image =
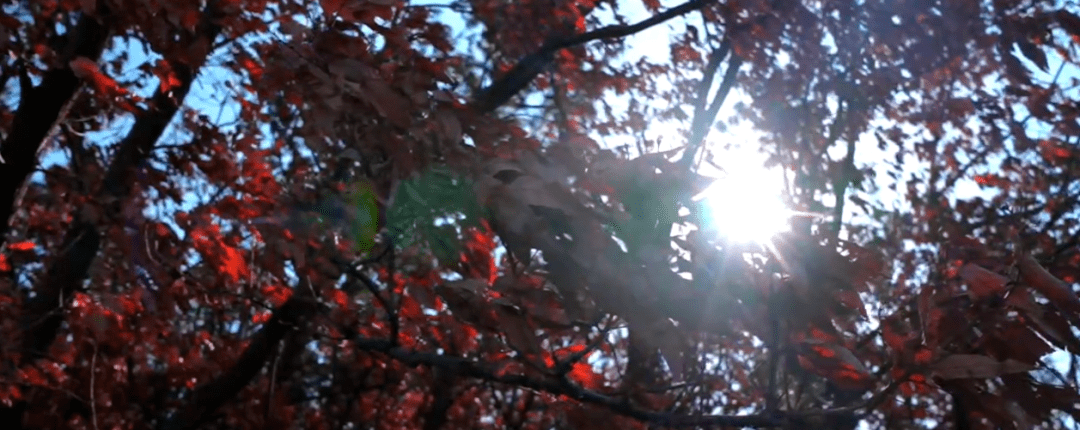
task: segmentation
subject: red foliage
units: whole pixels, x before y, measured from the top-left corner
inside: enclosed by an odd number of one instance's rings
[[[1078,420],[1076,377],[1080,324],[1080,190],[1074,79],[1080,22],[1075,5],[1013,7],[1001,2],[822,2],[602,0],[464,0],[442,5],[386,0],[151,2],[142,0],[64,1],[6,3],[0,14],[0,137],[0,335],[0,421],[11,428],[425,428],[886,428],[1058,428]],[[790,230],[761,248],[732,242],[696,198],[711,182],[701,161],[732,164],[716,133],[738,123],[754,127],[759,136],[726,135],[763,152],[785,178],[785,201],[798,211]],[[750,210],[741,201],[723,210]]]

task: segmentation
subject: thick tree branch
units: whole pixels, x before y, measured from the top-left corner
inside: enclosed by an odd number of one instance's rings
[[[294,294],[288,301],[275,311],[272,317],[254,337],[239,359],[222,375],[196,389],[187,404],[174,414],[162,420],[158,428],[165,430],[179,430],[194,429],[212,420],[215,412],[225,405],[255,378],[273,355],[277,345],[281,342],[293,327],[310,318],[318,308],[316,301]],[[398,322],[393,310],[379,293],[379,288],[373,281],[358,270],[355,265],[336,259],[335,264],[351,276],[360,280],[392,316],[391,322],[396,326]],[[380,253],[374,260],[380,260],[385,253]],[[395,328],[392,338],[397,339]],[[349,290],[355,292],[355,287]],[[394,346],[388,342],[388,346]]]
[[[427,411],[424,415],[423,426],[423,430],[437,430],[441,429],[448,419],[447,413],[454,402],[454,388],[457,377],[450,369],[442,368],[438,368],[433,369],[434,376],[431,389],[433,399],[430,403]]]
[[[553,61],[555,53],[560,50],[599,40],[611,40],[634,34],[671,19],[701,8],[716,0],[691,0],[635,24],[627,25],[611,25],[568,38],[548,41],[537,51],[522,58],[513,68],[487,88],[482,90],[475,98],[472,104],[475,110],[482,113],[490,112],[505,103],[523,89]]]
[[[80,288],[87,275],[90,266],[100,247],[99,233],[93,224],[101,220],[87,219],[85,214],[79,213],[65,237],[60,254],[49,263],[46,277],[34,288],[35,296],[27,302],[27,307],[22,316],[23,327],[26,331],[22,342],[25,349],[24,360],[32,359],[43,353],[52,342],[63,316],[51,311],[62,306],[61,302]],[[151,99],[153,108],[138,118],[130,132],[119,144],[117,154],[110,164],[101,190],[94,200],[100,202],[117,202],[129,197],[134,170],[145,161],[161,134],[178,110],[196,75],[196,69],[178,64],[173,66],[181,85],[171,90],[169,95],[159,90]],[[218,32],[216,25],[207,35],[207,39],[212,40]]]
[[[102,220],[94,219],[84,211],[76,214],[55,258],[48,262],[44,277],[33,288],[34,295],[26,301],[20,317],[22,332],[22,364],[26,364],[46,353],[56,336],[64,317],[62,310],[67,299],[81,289],[101,245],[101,236],[95,224]],[[108,202],[118,202],[129,197],[134,171],[147,157],[166,126],[178,110],[191,85],[199,65],[173,64],[181,85],[166,94],[160,90],[151,98],[151,109],[138,117],[130,133],[120,142],[116,157],[110,163],[103,186],[93,200],[106,203],[105,208],[110,211],[119,209],[119,204],[108,205]],[[189,35],[192,43],[204,43],[208,48],[221,29],[208,11],[197,33]],[[14,153],[24,163],[31,166],[36,165],[36,149],[27,154],[25,146],[41,144],[24,137],[23,140],[5,142],[4,150],[23,147]],[[21,429],[24,403],[18,403],[10,407],[0,407],[0,419]],[[46,133],[52,122],[42,131],[42,124],[35,123],[28,126],[27,136],[32,137],[35,132]],[[59,84],[79,86],[78,79],[73,82],[58,74]],[[44,84],[38,87],[50,94],[53,90]],[[11,205],[6,204],[0,213],[10,213]],[[46,95],[35,94],[22,97],[50,98]],[[7,188],[0,192],[0,199],[7,198]],[[6,217],[3,229],[8,225]],[[87,26],[98,25],[95,21]],[[0,169],[5,174],[9,169]],[[94,29],[103,33],[105,29]],[[58,105],[47,105],[49,109]]]
[[[20,322],[24,331],[22,340],[23,360],[27,361],[44,355],[54,339],[64,317],[61,310],[63,300],[69,298],[76,288],[81,285],[95,257],[100,245],[100,238],[97,230],[91,223],[79,222],[69,229],[63,241],[65,245],[49,268],[46,277],[40,287],[35,289],[35,295],[26,300]]]
[[[317,302],[295,293],[288,301],[275,311],[272,317],[255,335],[238,360],[222,375],[196,389],[185,406],[169,418],[163,420],[159,428],[166,430],[194,429],[210,420],[215,412],[234,397],[258,375],[279,344],[290,330],[315,312],[317,308]]]
[[[37,155],[49,132],[57,121],[61,112],[74,96],[82,83],[67,66],[67,62],[77,57],[96,59],[100,56],[108,36],[108,32],[95,15],[83,14],[70,34],[58,66],[45,73],[39,85],[33,88],[25,69],[19,72],[20,84],[19,104],[6,139],[0,145],[0,156],[4,161],[0,170],[0,242],[8,231],[10,219],[15,210],[16,199],[25,181],[38,164]]]

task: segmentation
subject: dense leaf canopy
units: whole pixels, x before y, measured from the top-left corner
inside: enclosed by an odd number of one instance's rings
[[[1080,415],[1077,357],[1080,353],[1080,8],[1073,1],[465,0],[418,2],[399,0],[8,0],[0,4],[0,420],[7,428],[140,429],[244,428],[445,429],[697,428],[1075,429]],[[743,202],[701,200],[716,172],[735,163],[734,145],[763,153],[761,171],[783,178],[778,194],[791,210],[790,228],[762,242],[737,241],[715,211],[755,211]]]

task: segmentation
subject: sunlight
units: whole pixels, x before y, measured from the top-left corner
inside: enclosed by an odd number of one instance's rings
[[[778,198],[778,188],[769,185],[765,176],[760,172],[734,171],[728,167],[728,174],[717,181],[703,193],[703,198],[707,199],[717,229],[723,235],[737,242],[751,242],[764,243],[770,240],[774,235],[787,229],[790,212]]]
[[[720,178],[698,197],[705,199],[710,210],[716,229],[724,236],[737,242],[748,243],[766,243],[777,234],[787,230],[792,212],[785,205],[780,197],[783,191],[783,185],[780,173],[762,166],[763,156],[748,148],[733,148],[717,152],[717,164],[724,170],[716,175]]]

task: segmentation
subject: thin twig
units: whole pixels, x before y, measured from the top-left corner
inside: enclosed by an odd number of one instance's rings
[[[776,394],[777,388],[777,376],[779,360],[781,355],[780,346],[780,325],[775,306],[768,306],[768,313],[771,335],[767,346],[769,351],[768,361],[767,365],[768,377],[766,396],[766,404],[765,409],[766,413],[771,413],[777,410],[778,398]]]
[[[395,307],[391,306],[390,301],[385,298],[380,292],[380,287],[369,277],[356,268],[357,267],[351,263],[335,259],[335,263],[341,269],[354,278],[358,279],[364,286],[367,291],[371,293],[379,304],[387,313],[389,322],[391,326],[391,334],[390,339],[397,341],[400,325]],[[389,283],[387,290],[392,290]],[[391,252],[391,261],[393,258],[392,249]],[[390,272],[391,277],[394,275]]]
[[[98,352],[98,345],[95,340],[93,343],[93,353],[91,361],[90,378],[90,404],[92,415],[92,424],[94,429],[98,430],[98,423],[96,405],[95,383],[96,363]]]
[[[282,352],[283,352],[285,343],[281,342],[278,346],[271,369],[270,381],[269,382],[270,386],[267,395],[266,405],[264,418],[265,422],[269,422],[270,415],[272,410],[272,405],[276,388],[276,379]]]
[[[570,372],[574,364],[593,352],[602,342],[606,340],[607,333],[613,328],[613,320],[609,320],[607,324],[599,331],[598,336],[583,349],[570,355],[563,361],[557,363],[554,367],[556,375],[564,376]]]
[[[834,191],[836,200],[833,217],[833,238],[838,240],[843,223],[843,212],[846,199],[846,193],[856,172],[856,168],[854,164],[855,147],[856,139],[848,139],[847,152],[842,162],[839,178],[833,177]],[[830,126],[826,149],[832,146],[840,138],[842,125],[846,118],[847,109],[849,103],[842,99],[838,103],[835,120]]]

